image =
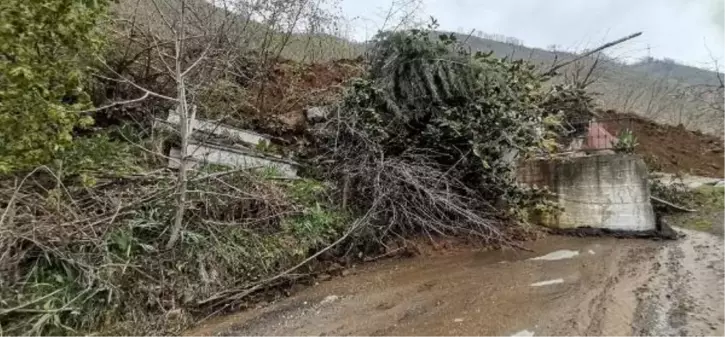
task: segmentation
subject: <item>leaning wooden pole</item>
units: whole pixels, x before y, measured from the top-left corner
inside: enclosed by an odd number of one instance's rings
[[[596,53],[616,45],[632,39],[642,35],[642,32],[638,32],[619,39],[605,44],[595,49],[581,55],[571,60],[558,65],[554,66],[549,70],[543,74],[545,76],[552,75],[559,69],[572,63]]]

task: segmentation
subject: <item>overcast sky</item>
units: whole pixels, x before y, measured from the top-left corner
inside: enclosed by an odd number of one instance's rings
[[[499,34],[519,38],[525,45],[543,48],[555,44],[566,50],[574,51],[592,47],[642,30],[643,35],[609,52],[611,56],[631,59],[649,55],[659,58],[667,57],[691,65],[706,67],[711,64],[708,49],[723,65],[725,49],[723,30],[723,0],[423,0],[420,16],[431,15],[437,18],[443,30],[469,32],[474,28],[489,34]],[[390,6],[391,0],[342,0],[342,8],[344,15],[352,20],[351,32],[355,38],[361,40],[371,36],[383,22],[382,18]]]

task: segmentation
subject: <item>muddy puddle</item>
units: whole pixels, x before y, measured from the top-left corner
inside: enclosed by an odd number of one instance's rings
[[[207,321],[186,334],[191,335],[507,335],[511,336],[564,335],[723,335],[723,243],[721,238],[706,233],[686,231],[687,237],[678,241],[653,241],[637,239],[583,238],[552,236],[527,244],[531,252],[506,250],[487,252],[466,251],[447,256],[428,256],[382,261],[354,269],[348,276],[321,282],[288,298],[261,308]]]

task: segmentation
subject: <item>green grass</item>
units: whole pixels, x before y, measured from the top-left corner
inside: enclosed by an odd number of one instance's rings
[[[707,186],[703,186],[694,190],[693,197],[693,202],[696,212],[692,213],[680,213],[668,216],[670,223],[678,227],[723,235],[724,223],[723,210],[725,210],[725,188],[721,187]]]
[[[696,217],[694,217],[684,222],[685,228],[708,232],[712,230],[713,225],[712,221],[707,219]]]
[[[725,188],[721,187],[709,186],[703,186],[695,189],[695,203],[701,208],[700,211],[722,211],[725,207]]]
[[[348,227],[349,217],[330,202],[328,187],[321,182],[309,179],[279,179],[280,171],[271,168],[250,174],[240,173],[221,176],[217,179],[192,181],[189,186],[187,217],[180,241],[172,250],[165,250],[166,237],[175,209],[175,199],[172,194],[134,205],[126,215],[120,214],[111,221],[92,225],[97,234],[88,239],[78,232],[91,226],[57,228],[56,223],[18,207],[17,219],[29,219],[8,228],[8,234],[0,242],[13,250],[27,252],[18,267],[0,275],[0,335],[76,335],[92,333],[129,335],[170,334],[177,333],[194,321],[219,308],[197,303],[225,291],[246,288],[302,262],[313,253],[339,239]],[[77,189],[78,181],[69,189],[92,210],[100,208],[109,199],[97,197],[105,195],[144,194],[135,189],[165,190],[165,180],[128,184],[99,184]],[[73,158],[91,158],[107,167],[113,153],[102,153],[120,150],[106,138],[88,138],[96,144],[84,144]],[[41,232],[54,230],[68,238],[83,237],[61,241],[49,235],[34,237],[33,241],[21,239],[33,229]],[[207,165],[198,169],[203,173],[223,172],[223,167]],[[163,315],[172,305],[180,311],[173,320]],[[315,264],[300,268],[301,273],[315,269]],[[84,201],[85,191],[96,198]],[[71,208],[64,203],[58,212]]]

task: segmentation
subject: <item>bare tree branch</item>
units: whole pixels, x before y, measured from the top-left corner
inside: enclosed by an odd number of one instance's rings
[[[155,92],[139,85],[118,73],[104,61],[99,59],[100,63],[106,67],[110,71],[120,79],[113,79],[105,77],[98,75],[93,76],[104,78],[110,80],[112,80],[123,83],[127,83],[138,89],[147,93],[152,96],[153,96],[171,101],[177,101],[177,99],[164,95]]]
[[[99,107],[92,109],[84,110],[78,112],[84,113],[95,112],[111,108],[116,106],[129,104],[134,103],[136,103],[144,100],[150,96],[150,92],[146,91],[143,96],[140,97],[135,99],[121,101],[117,101],[110,104]]]

